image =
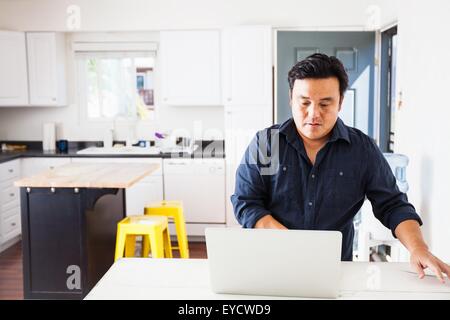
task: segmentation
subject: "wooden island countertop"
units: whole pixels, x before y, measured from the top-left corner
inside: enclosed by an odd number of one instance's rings
[[[68,188],[128,188],[146,176],[151,174],[159,169],[159,164],[119,163],[110,163],[106,164],[94,163],[70,163],[51,170],[47,170],[39,174],[21,179],[13,183],[18,187],[37,187]]]

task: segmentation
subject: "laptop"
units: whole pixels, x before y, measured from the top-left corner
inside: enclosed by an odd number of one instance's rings
[[[268,229],[214,228],[207,228],[205,232],[211,287],[214,293],[274,296],[324,298],[336,298],[339,292],[342,238],[341,232],[333,231],[288,230]]]

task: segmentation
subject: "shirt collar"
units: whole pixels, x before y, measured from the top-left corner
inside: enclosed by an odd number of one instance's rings
[[[340,118],[338,118],[335,125],[331,131],[330,142],[333,142],[341,139],[346,141],[350,144],[351,143],[347,126],[343,122]],[[292,117],[283,123],[279,126],[279,132],[284,134],[289,142],[294,142],[301,137],[299,135],[294,121]]]
[[[349,136],[349,131],[347,127],[344,123],[340,118],[338,118],[334,127],[332,130],[330,138],[331,143],[332,142],[341,139],[347,141],[350,145],[351,143]]]

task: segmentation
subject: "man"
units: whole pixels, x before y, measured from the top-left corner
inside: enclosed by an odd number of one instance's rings
[[[342,260],[352,260],[352,244],[354,235],[353,218],[361,207],[366,196],[371,202],[375,215],[411,253],[411,264],[420,277],[424,278],[424,269],[428,267],[444,282],[443,272],[450,276],[450,267],[431,254],[422,236],[420,229],[422,222],[414,208],[407,200],[407,196],[399,191],[389,165],[373,140],[359,130],[346,126],[338,116],[348,84],[348,77],[342,64],[338,59],[322,54],[313,54],[295,65],[288,74],[290,101],[293,117],[283,123],[260,131],[247,149],[242,162],[236,173],[236,189],[231,198],[237,220],[246,228],[306,229],[315,230],[337,230],[343,233]],[[274,163],[277,170],[272,170]]]

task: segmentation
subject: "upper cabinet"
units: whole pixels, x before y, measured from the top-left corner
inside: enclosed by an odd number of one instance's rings
[[[272,105],[272,48],[271,44],[272,32],[270,26],[243,26],[224,29],[222,37],[223,65],[223,104],[227,106],[249,106]]]
[[[220,70],[220,30],[201,31],[163,31],[160,35],[161,79],[162,92],[161,99],[163,104],[179,106],[201,106],[199,105],[210,106],[221,105]]]
[[[28,61],[29,93],[29,101],[31,105],[54,106],[66,105],[65,78],[65,48],[64,35],[60,33],[46,32],[33,32],[26,34],[27,41]]]
[[[31,32],[27,33],[21,32],[0,31],[0,106],[61,106],[66,105],[65,53],[65,46],[64,35],[60,33],[48,32]]]
[[[0,106],[22,106],[28,104],[28,86],[27,69],[26,46],[25,34],[21,32],[0,31]]]

